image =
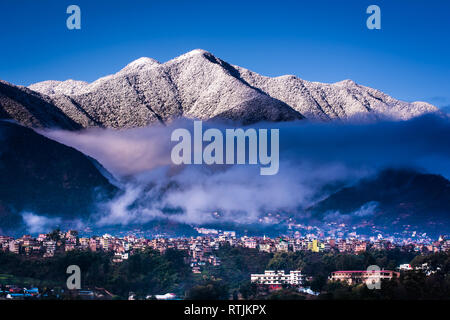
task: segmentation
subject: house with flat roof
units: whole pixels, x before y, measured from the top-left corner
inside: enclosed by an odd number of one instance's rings
[[[395,277],[399,277],[400,273],[395,271],[387,270],[365,270],[361,271],[357,270],[357,271],[352,270],[352,271],[346,270],[348,271],[336,271],[332,273],[329,279],[332,281],[345,281],[349,285],[357,283],[364,283],[368,280],[384,280],[382,279],[390,280]]]
[[[258,284],[269,285],[302,285],[304,278],[300,270],[292,271],[288,274],[285,273],[285,271],[277,271],[267,270],[262,274],[251,274],[251,281]]]

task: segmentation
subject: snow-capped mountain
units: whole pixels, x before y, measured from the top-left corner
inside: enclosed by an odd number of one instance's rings
[[[239,76],[252,86],[259,88],[269,95],[286,103],[309,119],[319,120],[348,119],[354,117],[361,117],[370,116],[385,117],[398,120],[406,120],[425,113],[436,112],[438,109],[430,104],[423,102],[417,102],[409,103],[397,100],[384,93],[372,88],[359,85],[351,80],[345,80],[331,84],[306,81],[292,75],[287,75],[275,78],[265,77],[243,68],[235,67],[239,72]]]
[[[208,52],[197,49],[164,63],[148,58],[141,58],[131,63],[117,73],[99,79],[91,83],[71,80],[63,81],[46,81],[34,84],[28,87],[43,99],[53,105],[73,122],[82,127],[100,126],[118,128],[138,127],[158,122],[164,123],[179,117],[202,119],[229,119],[249,123],[261,121],[287,121],[306,118],[323,121],[369,116],[408,119],[426,113],[438,111],[436,107],[424,102],[407,103],[395,99],[377,90],[359,85],[350,80],[346,80],[332,84],[305,81],[294,76],[266,77],[241,67],[231,65]],[[20,115],[7,114],[24,124]]]
[[[263,120],[273,121],[301,119],[301,115],[286,104],[245,83],[242,79],[234,76],[232,67],[227,68],[223,62],[203,50],[195,50],[163,64],[148,58],[141,58],[131,63],[117,73],[100,79],[90,84],[71,80],[63,82],[48,81],[31,85],[30,89],[50,96],[54,104],[72,119],[85,127],[100,125],[117,128],[143,126],[156,122],[165,122],[181,116],[200,119],[222,118],[252,122]]]

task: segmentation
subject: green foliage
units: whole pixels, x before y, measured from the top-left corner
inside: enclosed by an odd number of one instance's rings
[[[15,284],[31,284],[42,287],[51,287],[55,286],[64,287],[67,279],[66,269],[70,265],[78,265],[81,270],[82,287],[102,287],[123,298],[128,297],[128,293],[132,291],[142,295],[172,292],[183,294],[184,285],[189,282],[191,274],[189,267],[183,262],[184,254],[180,252],[169,250],[163,255],[151,250],[136,253],[121,263],[113,263],[111,253],[74,250],[48,258],[23,256],[7,253],[0,253],[0,273],[14,276]],[[27,282],[22,281],[26,276]]]
[[[239,291],[244,299],[247,300],[255,299],[258,294],[258,288],[257,284],[250,282],[252,281],[247,280],[242,283],[239,289]]]
[[[293,289],[283,289],[272,292],[267,298],[269,300],[304,300],[307,298],[306,297],[295,290]]]
[[[163,254],[149,249],[133,253],[128,259],[120,263],[112,263],[112,253],[75,250],[58,254],[51,258],[28,256],[0,252],[0,284],[13,284],[46,288],[65,288],[67,276],[66,270],[69,265],[80,265],[83,288],[102,287],[113,293],[116,299],[127,299],[129,292],[134,292],[138,298],[170,292],[193,299],[229,299],[232,295],[235,299],[240,295],[245,299],[303,299],[306,295],[287,288],[277,292],[271,292],[250,282],[250,273],[261,273],[267,270],[300,270],[311,280],[308,284],[312,290],[322,292],[318,299],[450,299],[450,258],[448,253],[439,253],[421,256],[415,253],[396,250],[386,251],[369,251],[358,255],[341,253],[325,252],[316,253],[307,251],[270,254],[247,248],[224,246],[214,252],[221,260],[221,266],[206,265],[201,275],[194,275],[189,267],[185,262],[186,252],[170,249]],[[431,268],[438,271],[430,275],[416,271],[402,273],[400,278],[382,282],[381,290],[370,290],[363,284],[349,286],[343,283],[327,281],[330,273],[337,270],[364,270],[370,265],[376,264],[385,269],[392,269],[402,263],[409,263],[419,266],[425,263]]]
[[[48,237],[50,240],[57,241],[61,240],[60,233],[60,229],[58,228],[54,230],[48,234]]]
[[[229,298],[229,290],[227,285],[223,281],[217,280],[208,280],[203,283],[196,285],[189,290],[187,294],[187,299],[192,300],[223,300]]]
[[[268,263],[271,258],[271,254],[260,252],[256,249],[240,247],[224,246],[214,253],[221,259],[221,265],[215,267],[211,266],[207,266],[204,274],[211,277],[223,279],[231,289],[238,289],[242,283],[249,280],[251,273],[260,273],[264,271]]]
[[[395,278],[389,281],[384,279],[381,284],[381,289],[377,290],[369,290],[365,284],[360,284],[351,286],[338,282],[329,282],[322,288],[325,293],[321,295],[321,298],[330,299],[358,299],[371,300],[375,299],[400,300],[423,300],[450,299],[450,276],[449,272],[450,262],[450,258],[448,253],[437,253],[428,255],[418,255],[413,258],[411,262],[412,266],[422,266],[425,262],[434,272],[427,275],[425,271],[411,271],[403,272],[399,278]],[[385,263],[388,265],[394,263],[389,261],[389,253],[378,252],[372,258]]]
[[[439,253],[435,253],[427,255],[419,255],[414,258],[411,262],[411,265],[416,267],[419,266],[419,267],[426,263],[427,265],[433,269],[435,269],[440,268],[442,273],[449,273],[450,271],[450,256],[446,253],[443,252]]]

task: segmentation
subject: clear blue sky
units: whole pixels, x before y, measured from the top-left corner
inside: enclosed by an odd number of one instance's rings
[[[440,0],[372,0],[347,1],[343,0],[277,1],[213,1],[191,0],[187,1],[151,0],[98,1],[93,0],[0,0],[0,79],[23,85],[49,79],[62,80],[70,78],[89,81],[117,71],[131,61],[142,56],[148,56],[163,62],[195,48],[202,48],[231,63],[240,65],[267,76],[294,74],[306,80],[332,82],[350,78],[364,85],[374,87],[403,100],[424,100],[439,106],[450,106],[450,1]],[[82,13],[82,28],[79,32],[66,29],[66,7],[71,4],[80,5]],[[381,7],[382,30],[368,30],[366,26],[366,7],[374,3]]]

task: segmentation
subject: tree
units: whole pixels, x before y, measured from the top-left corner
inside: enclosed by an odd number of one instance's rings
[[[60,233],[61,232],[59,228],[55,229],[47,235],[50,240],[57,241],[61,240]]]
[[[187,296],[187,300],[224,300],[229,298],[228,290],[228,286],[221,281],[213,280],[209,280],[204,283],[193,287],[188,291]]]
[[[242,283],[239,289],[239,291],[244,299],[248,300],[256,297],[258,293],[258,286],[257,284],[250,281],[246,281]]]

